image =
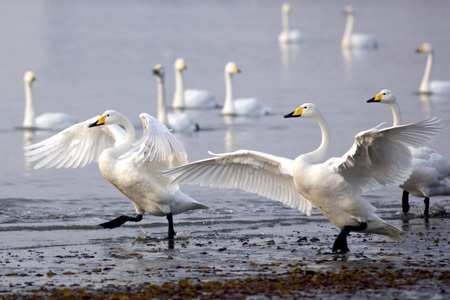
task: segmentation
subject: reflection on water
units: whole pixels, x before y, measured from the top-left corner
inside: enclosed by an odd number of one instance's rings
[[[433,105],[433,104],[430,99],[430,95],[421,93],[420,95],[422,110],[423,110],[425,119],[428,119],[434,116]]]

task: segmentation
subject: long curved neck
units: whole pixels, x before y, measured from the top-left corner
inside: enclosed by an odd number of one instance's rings
[[[402,125],[402,120],[400,111],[399,106],[397,102],[392,102],[394,103],[388,103],[388,104],[391,109],[393,116],[393,126],[397,126]]]
[[[426,93],[430,92],[429,88],[429,84],[430,78],[433,62],[433,53],[431,50],[428,54],[426,66],[424,74],[420,87],[420,92]]]
[[[226,87],[224,105],[222,111],[223,114],[234,114],[233,97],[232,88],[231,73],[225,71],[225,89]]]
[[[286,34],[290,33],[289,32],[289,13],[285,12],[282,12],[282,31]]]
[[[302,155],[303,161],[305,161],[308,163],[312,164],[320,162],[325,156],[327,153],[329,148],[330,136],[329,128],[327,123],[323,116],[320,114],[314,118],[315,120],[318,124],[321,130],[322,135],[322,139],[321,143],[317,149],[311,152]]]
[[[184,94],[183,96],[184,90],[184,82],[183,77],[182,70],[175,68],[175,90],[173,102],[173,107],[176,108],[183,108],[184,106]]]
[[[354,21],[354,17],[353,14],[348,14],[347,16],[347,20],[345,29],[343,37],[341,42],[341,46],[344,47],[350,47],[351,45],[351,37],[353,30]]]
[[[164,75],[161,75],[157,77],[158,87],[158,119],[162,124],[167,125],[167,116],[165,100],[164,78]]]
[[[123,118],[122,122],[118,125],[122,125],[125,129],[127,133],[127,136],[124,142],[115,147],[107,149],[108,153],[114,157],[117,158],[126,153],[129,151],[132,145],[135,140],[135,129],[133,125],[128,119],[124,118]]]
[[[34,121],[35,115],[33,103],[32,91],[31,82],[24,82],[25,92],[25,108],[23,126],[25,128],[29,128],[34,127]]]

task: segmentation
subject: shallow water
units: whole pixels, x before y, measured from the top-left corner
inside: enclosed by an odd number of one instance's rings
[[[306,1],[292,4],[291,27],[301,29],[305,39],[304,44],[279,47],[277,40],[280,29],[280,3],[273,1],[135,1],[131,3],[113,2],[6,1],[0,11],[2,54],[0,58],[0,138],[3,154],[0,158],[0,260],[2,285],[23,290],[26,281],[34,281],[34,287],[47,283],[84,285],[93,281],[97,284],[139,281],[146,276],[157,282],[180,278],[185,275],[176,265],[219,266],[232,276],[255,272],[248,263],[267,264],[276,261],[286,265],[301,258],[314,268],[316,259],[330,259],[317,252],[329,253],[337,229],[316,210],[309,217],[273,201],[239,191],[182,186],[184,191],[211,209],[175,215],[175,230],[183,234],[170,251],[164,239],[167,229],[166,219],[145,215],[142,222],[113,230],[102,230],[96,225],[122,214],[134,214],[133,205],[103,178],[95,164],[81,169],[35,170],[24,160],[22,146],[51,136],[55,132],[26,132],[15,129],[22,123],[24,102],[22,75],[27,70],[34,70],[37,80],[34,85],[35,110],[38,114],[47,111],[66,111],[84,120],[110,109],[116,109],[129,117],[140,131],[138,115],[144,111],[156,116],[156,80],[150,71],[158,62],[166,68],[166,92],[169,103],[173,93],[173,63],[177,57],[184,57],[188,66],[185,76],[185,87],[209,89],[221,103],[224,96],[223,69],[227,61],[234,61],[243,72],[233,77],[235,97],[255,96],[272,108],[272,114],[262,118],[223,118],[218,110],[188,111],[204,130],[191,134],[176,134],[185,146],[191,161],[208,157],[207,150],[218,153],[243,149],[251,149],[291,158],[314,149],[320,141],[320,131],[312,120],[286,119],[282,117],[304,102],[315,102],[329,121],[332,137],[329,156],[338,156],[348,150],[356,133],[383,122],[391,125],[392,119],[388,106],[364,103],[383,88],[393,89],[400,102],[404,122],[411,122],[434,116],[438,116],[446,127],[431,146],[449,159],[450,97],[422,96],[417,94],[427,57],[413,52],[424,41],[432,42],[436,54],[433,78],[449,80],[450,23],[447,14],[450,4],[444,0],[431,2],[415,1],[378,2],[336,1]],[[352,262],[363,260],[378,263],[382,260],[403,261],[396,253],[410,252],[412,244],[425,252],[429,244],[437,247],[443,261],[448,260],[448,230],[438,230],[448,225],[448,218],[432,218],[426,224],[419,215],[423,207],[422,199],[412,198],[411,204],[418,215],[407,223],[399,215],[401,190],[393,188],[364,195],[378,208],[379,214],[393,225],[408,230],[411,240],[403,244],[387,243],[387,257],[374,241],[382,241],[384,237],[349,238],[351,253],[365,252],[369,259],[353,254],[348,259]],[[376,37],[380,46],[376,51],[343,53],[339,45],[345,22],[342,10],[350,2],[356,11],[356,31],[369,33]],[[450,197],[435,197],[431,201],[450,211]],[[68,271],[76,272],[76,276],[45,276],[50,269],[58,275]],[[302,237],[320,239],[318,247],[314,242],[296,243]],[[427,236],[428,229],[432,237],[439,235],[444,242],[437,245]],[[148,274],[145,268],[158,269],[167,266],[170,270]],[[14,273],[45,275],[34,277],[6,276]],[[409,255],[422,258],[425,253],[420,251]],[[91,272],[100,267],[110,269],[100,272]]]

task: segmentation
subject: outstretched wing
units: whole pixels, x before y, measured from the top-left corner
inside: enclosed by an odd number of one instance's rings
[[[292,170],[294,161],[289,159],[275,156],[259,152],[246,150],[238,150],[240,151],[222,154],[217,154],[209,153],[217,157],[198,161],[163,172],[166,176],[179,176],[174,180],[174,184],[182,183],[195,184],[206,186],[224,188],[236,188],[275,200],[306,213],[309,215],[312,207],[311,203],[299,194],[296,189],[294,183]]]

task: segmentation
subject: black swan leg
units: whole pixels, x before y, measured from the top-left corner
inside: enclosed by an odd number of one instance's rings
[[[429,197],[425,197],[424,199],[425,207],[424,213],[425,217],[429,217],[429,204],[430,202]]]
[[[138,214],[136,217],[125,216],[125,215],[119,217],[113,220],[100,224],[98,225],[100,226],[111,229],[114,228],[119,227],[125,223],[125,222],[130,221],[134,222],[138,222],[142,220],[143,216]]]
[[[173,225],[173,217],[172,213],[170,213],[166,215],[168,222],[168,238],[170,239],[174,239],[175,235],[175,233]]]
[[[404,214],[406,214],[408,213],[410,208],[409,203],[409,192],[408,192],[405,190],[403,190],[402,201],[402,209]]]
[[[355,232],[364,230],[368,227],[366,222],[362,222],[359,226],[344,226],[343,228],[336,239],[333,245],[332,250],[333,253],[339,253],[344,254],[350,251],[347,245],[347,238],[348,234],[352,231],[356,231]]]

